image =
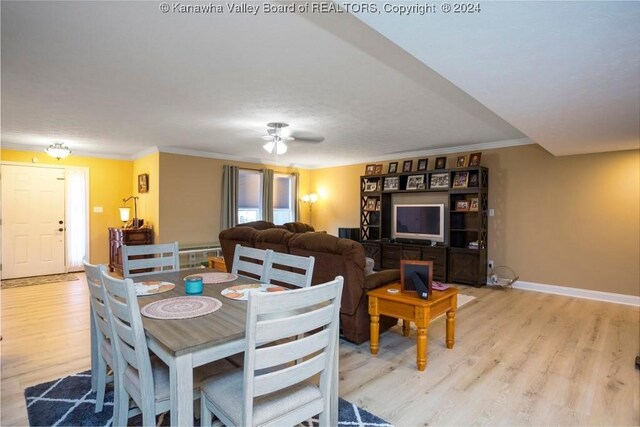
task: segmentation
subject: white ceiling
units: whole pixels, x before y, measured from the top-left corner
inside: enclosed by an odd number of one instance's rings
[[[132,158],[157,146],[160,150],[259,161],[274,161],[261,147],[268,121],[285,121],[295,131],[324,136],[321,144],[289,143],[289,151],[276,161],[306,167],[318,167],[536,142],[556,155],[638,148],[640,112],[640,40],[638,3],[555,3],[484,3],[480,15],[453,18],[440,14],[420,17],[340,14],[245,14],[224,12],[220,14],[161,13],[158,2],[2,2],[2,144],[6,147],[43,149],[53,141],[63,141],[77,154]]]

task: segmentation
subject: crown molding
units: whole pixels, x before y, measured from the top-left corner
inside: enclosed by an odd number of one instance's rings
[[[112,153],[100,153],[82,150],[78,150],[74,148],[71,152],[71,156],[87,157],[108,159],[119,160],[133,160],[130,156],[121,155]],[[42,148],[32,145],[25,144],[7,143],[3,142],[0,146],[4,149],[24,151],[48,155],[44,150],[48,147]]]

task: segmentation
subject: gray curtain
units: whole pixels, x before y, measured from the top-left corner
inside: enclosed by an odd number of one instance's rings
[[[292,174],[294,178],[294,190],[293,188],[294,196],[294,221],[298,222],[299,220],[300,222],[300,203],[299,198],[300,200],[299,187],[299,171],[298,173],[297,171],[292,173]]]
[[[273,193],[274,175],[274,171],[270,169],[262,169],[262,212],[263,220],[273,222]]]
[[[238,222],[238,191],[239,169],[237,166],[223,165],[222,192],[221,215],[221,230],[222,230],[236,226]]]

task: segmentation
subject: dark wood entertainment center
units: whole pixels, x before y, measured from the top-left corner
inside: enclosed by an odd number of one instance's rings
[[[425,260],[434,261],[434,280],[468,284],[479,286],[486,284],[487,272],[488,202],[488,186],[489,170],[483,166],[462,168],[434,170],[388,174],[365,175],[360,177],[360,238],[367,255],[375,260],[375,270],[394,268],[399,268],[401,259]],[[422,197],[427,200],[433,192],[445,196],[445,241],[431,244],[417,240],[405,241],[391,239],[393,227],[392,220],[394,205],[394,195],[412,194],[417,201]]]

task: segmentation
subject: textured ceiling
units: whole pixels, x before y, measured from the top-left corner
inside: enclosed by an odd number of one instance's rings
[[[567,114],[577,109],[570,103],[602,98],[613,84],[604,84],[577,99],[561,96],[547,69],[529,69],[530,46],[517,56],[517,33],[505,35],[504,29],[445,23],[435,29],[411,18],[381,14],[391,25],[348,14],[236,14],[161,13],[158,2],[2,2],[2,146],[42,149],[55,140],[63,141],[77,153],[130,158],[154,147],[169,151],[316,167],[363,162],[371,160],[530,142],[527,135],[554,153],[565,154],[576,148],[558,149],[571,131],[550,125],[569,121],[575,131],[593,123],[591,115]],[[629,101],[638,90],[638,45],[617,49],[629,57],[616,67],[627,80],[623,94],[616,87],[618,122],[604,115],[597,138],[611,142],[628,132],[628,115],[638,114],[636,102]],[[325,137],[321,144],[291,142],[287,154],[275,159],[261,149],[267,122],[280,121],[289,122],[291,130]],[[481,31],[496,31],[498,36],[480,50],[491,58],[470,55],[474,43],[482,44]],[[584,75],[565,74],[577,67],[570,56],[567,67],[557,67],[558,85]],[[438,36],[425,30],[439,31],[442,40],[453,39],[433,51],[433,56],[419,45],[437,45]],[[599,50],[583,50],[585,58],[608,53],[606,39]],[[586,104],[580,110],[609,110],[598,104]],[[514,83],[513,73],[524,73],[519,86]],[[543,65],[565,59],[554,54]],[[517,13],[501,10],[500,20]],[[546,147],[551,136],[561,143]],[[467,38],[461,35],[469,31],[477,36]],[[579,40],[571,39],[565,45],[574,46]],[[627,39],[629,30],[618,29]],[[628,77],[636,70],[636,80]],[[622,149],[610,143],[609,149]]]

